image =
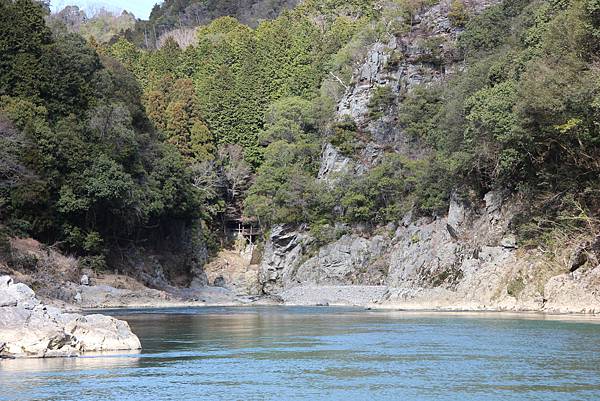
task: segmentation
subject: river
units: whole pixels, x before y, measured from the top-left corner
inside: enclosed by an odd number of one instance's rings
[[[490,313],[480,314],[399,312],[333,308],[262,307],[258,308],[215,308],[112,311],[108,313],[128,321],[143,344],[141,353],[93,355],[78,358],[35,360],[12,360],[0,362],[0,400],[146,400],[345,400],[600,400],[600,319]]]

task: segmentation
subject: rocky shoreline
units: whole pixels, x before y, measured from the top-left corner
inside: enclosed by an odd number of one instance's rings
[[[174,308],[225,307],[281,306],[313,306],[354,307],[372,309],[414,311],[491,312],[529,312],[558,315],[600,315],[600,307],[583,296],[576,299],[572,299],[538,302],[534,299],[520,300],[510,297],[489,300],[444,288],[395,288],[382,285],[326,285],[304,284],[291,287],[270,295],[236,295],[229,289],[218,287],[204,287],[196,289],[178,289],[163,296],[151,298],[145,297],[143,291],[123,290],[105,286],[90,286],[88,290],[84,290],[83,303],[66,303],[49,300],[47,302],[72,312],[117,309],[151,309]],[[127,295],[123,297],[110,298],[114,293]],[[567,276],[565,282],[576,280]]]
[[[439,290],[423,291],[406,290],[403,294],[402,290],[379,286],[315,286],[310,285],[295,287],[281,293],[282,304],[289,306],[351,306],[372,309],[413,311],[462,312],[531,312],[556,315],[600,315],[600,308],[588,304],[583,300],[574,301],[568,304],[552,304],[542,305],[534,303],[520,303],[515,301],[493,302],[486,303],[482,300],[462,298],[457,294],[450,291]]]
[[[127,291],[129,302],[117,297],[114,302],[91,303],[92,299],[107,299],[117,289],[105,286],[90,286],[90,292],[98,296],[86,298],[86,303],[61,303],[62,308],[42,303],[27,285],[15,282],[8,276],[1,276],[0,281],[0,358],[38,358],[79,356],[83,353],[105,351],[133,351],[141,348],[140,341],[126,322],[100,314],[82,314],[74,312],[88,309],[119,308],[138,308],[142,309],[221,306],[235,307],[280,305],[291,306],[347,306],[378,310],[394,310],[422,312],[487,312],[540,313],[547,315],[585,315],[592,317],[600,313],[600,308],[591,307],[583,300],[565,305],[545,305],[510,302],[485,303],[475,299],[460,298],[458,294],[440,289],[410,293],[383,286],[351,285],[303,285],[291,287],[273,296],[257,296],[249,297],[229,295],[226,289],[207,288],[196,290],[196,294],[205,293],[206,299],[194,300],[172,297],[147,298],[140,302],[140,294],[131,290]],[[59,303],[50,301],[54,305]]]
[[[1,276],[0,281],[0,358],[17,358],[64,357],[77,356],[85,352],[137,350],[142,346],[137,336],[133,334],[127,322],[98,314],[84,315],[63,311],[56,307],[44,304],[36,298],[34,291],[23,283],[16,283],[8,276]]]

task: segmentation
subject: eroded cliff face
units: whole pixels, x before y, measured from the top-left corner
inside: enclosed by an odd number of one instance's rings
[[[559,312],[600,312],[600,266],[589,242],[571,249],[556,250],[557,254],[519,248],[511,225],[521,206],[520,200],[498,191],[491,191],[482,199],[469,201],[453,196],[446,216],[414,219],[410,214],[400,221],[367,233],[359,227],[346,227],[346,234],[329,244],[320,247],[303,227],[277,226],[272,230],[259,271],[259,280],[263,294],[280,296],[289,303],[312,304],[377,304],[381,306],[416,308],[486,310],[529,310]],[[335,184],[336,174],[362,174],[378,163],[384,151],[394,151],[410,158],[420,158],[427,151],[407,137],[397,122],[394,111],[404,95],[416,86],[440,81],[464,67],[456,51],[456,40],[462,28],[453,27],[448,17],[449,2],[442,2],[416,16],[408,33],[371,46],[364,61],[338,105],[338,120],[343,121],[351,119],[366,138],[357,157],[346,157],[331,143],[324,144],[319,178]],[[369,106],[375,93],[382,86],[390,89],[392,100],[384,111],[374,118]],[[498,1],[479,0],[469,3],[470,12],[477,13]]]
[[[330,142],[324,145],[319,179],[328,180],[340,173],[349,173],[361,174],[379,162],[383,152],[392,150],[414,158],[422,156],[425,150],[417,145],[399,128],[394,110],[403,97],[416,86],[438,82],[450,76],[465,66],[457,48],[457,39],[463,28],[453,26],[448,16],[451,1],[444,1],[416,15],[408,32],[399,36],[391,36],[385,41],[376,42],[369,47],[364,62],[355,72],[352,83],[346,90],[337,107],[337,117],[338,121],[352,120],[366,139],[358,156],[353,158],[343,156]],[[374,116],[370,108],[375,92],[383,88],[389,89],[391,96],[390,102],[378,116]],[[469,2],[469,12],[475,14],[492,5],[501,2],[498,0],[476,0]]]
[[[419,219],[412,222],[409,215],[396,226],[382,227],[376,235],[347,234],[331,244],[317,248],[313,246],[314,240],[304,231],[295,231],[290,227],[276,227],[272,232],[260,270],[260,279],[264,294],[281,296],[285,300],[295,303],[363,304],[374,303],[384,306],[422,309],[515,310],[529,310],[555,312],[600,312],[600,267],[592,256],[577,269],[569,256],[578,250],[565,250],[566,262],[562,263],[536,250],[519,249],[509,227],[518,206],[518,200],[505,198],[501,193],[489,192],[481,205],[472,205],[458,199],[453,199],[447,216],[435,219]],[[372,291],[369,297],[360,296],[360,292],[368,291]]]

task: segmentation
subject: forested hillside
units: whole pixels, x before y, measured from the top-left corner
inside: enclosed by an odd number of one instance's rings
[[[362,40],[363,30],[370,20],[372,4],[348,5],[344,2],[327,4],[320,2],[307,2],[273,21],[263,22],[254,30],[229,17],[221,18],[198,30],[198,45],[182,49],[172,40],[156,51],[144,51],[123,39],[101,50],[117,59],[137,77],[145,91],[145,102],[150,118],[166,133],[168,141],[176,145],[184,156],[205,173],[203,185],[209,188],[225,187],[224,198],[233,215],[241,214],[241,203],[258,167],[264,164],[267,143],[274,142],[296,147],[294,136],[307,137],[297,151],[305,154],[306,169],[313,169],[319,155],[318,120],[323,124],[332,115],[335,104],[334,94],[319,95],[322,83],[326,80],[332,88],[323,90],[338,93],[341,87],[331,74],[351,75],[352,58],[361,51],[352,38],[359,35],[358,43]],[[295,122],[296,115],[306,117],[306,124]],[[289,133],[280,132],[282,128],[293,130]]]
[[[249,3],[237,17],[220,17],[197,30],[194,45],[183,48],[170,38],[157,50],[145,50],[139,40],[131,37],[104,44],[87,42],[54,20],[52,30],[44,24],[44,8],[32,0],[0,1],[0,104],[2,136],[2,222],[14,234],[26,234],[101,262],[112,248],[130,243],[149,246],[172,233],[173,227],[201,227],[214,250],[227,243],[222,230],[226,221],[241,219],[267,231],[279,223],[305,224],[322,244],[357,226],[371,231],[407,216],[440,216],[446,213],[451,195],[477,204],[489,190],[501,190],[521,198],[528,207],[520,210],[511,223],[521,242],[552,241],[557,231],[596,234],[600,215],[600,3],[596,0],[547,1],[508,0],[479,9],[467,2],[453,0],[443,11],[456,40],[420,30],[421,17],[438,2],[395,0],[377,1],[306,0],[275,18],[257,23],[243,19],[293,6],[293,2]],[[151,23],[171,26],[203,24],[214,17],[186,23],[198,3],[167,1],[152,12]],[[388,77],[378,82],[354,81],[372,47],[394,42],[394,48],[384,50]],[[366,120],[342,113],[342,98],[363,84],[369,96]],[[324,149],[333,149],[349,165],[358,166],[323,178]],[[431,71],[437,79],[402,87],[405,61],[417,69]],[[216,14],[229,10],[230,2],[201,3]],[[405,36],[418,42],[402,46]]]
[[[432,4],[398,1],[376,2],[304,2],[301,6],[252,30],[230,18],[219,19],[198,32],[198,46],[180,49],[172,42],[159,51],[145,52],[123,40],[106,50],[136,75],[145,89],[148,110],[167,107],[162,89],[165,79],[193,83],[198,104],[198,114],[207,128],[202,138],[214,137],[216,147],[233,143],[243,147],[246,161],[255,169],[253,184],[246,193],[245,214],[265,224],[307,222],[317,225],[337,222],[378,224],[396,221],[411,208],[423,214],[444,213],[452,191],[475,200],[490,189],[503,188],[529,198],[532,209],[524,214],[518,228],[525,238],[539,238],[539,234],[559,226],[566,229],[595,226],[598,215],[599,76],[598,72],[599,6],[591,0],[560,2],[508,0],[474,16],[466,5],[456,0],[450,8],[450,20],[462,31],[450,62],[435,48],[444,44],[424,43],[423,65],[433,65],[442,70],[447,63],[463,62],[463,70],[436,83],[419,86],[398,96],[387,86],[375,86],[370,105],[373,122],[385,115],[397,116],[393,129],[408,136],[413,148],[422,149],[418,158],[395,152],[386,154],[375,167],[359,177],[339,177],[336,187],[324,190],[326,183],[316,178],[322,144],[329,142],[348,156],[358,158],[369,139],[355,121],[337,118],[335,106],[347,86],[351,84],[351,73],[369,45],[411,31],[412,16]],[[184,134],[171,132],[170,141],[193,146],[191,130]],[[403,57],[401,50],[393,55],[398,63]]]
[[[84,262],[95,268],[105,268],[105,258],[111,251],[134,244],[151,247],[164,240],[170,231],[181,225],[191,227],[205,212],[185,160],[173,145],[165,143],[163,134],[155,130],[141,103],[142,90],[135,78],[115,60],[100,55],[79,36],[59,31],[51,32],[44,22],[45,9],[40,4],[27,0],[2,0],[0,4],[0,47],[2,54],[0,65],[0,200],[3,234],[34,237],[50,245],[57,245],[60,249],[87,257]]]
[[[205,25],[220,17],[229,16],[237,19],[240,23],[252,27],[256,27],[260,21],[274,19],[284,10],[292,8],[298,4],[299,0],[168,0],[155,5],[148,21],[139,21],[134,30],[129,33],[128,38],[138,45],[148,48],[153,48],[163,43],[166,36],[171,32],[175,30],[182,32],[198,26]]]
[[[91,16],[85,11],[77,6],[66,6],[65,8],[56,13],[52,14],[47,17],[48,24],[55,30],[65,30],[72,33],[77,33],[87,39],[102,43],[106,43],[114,39],[113,38],[135,29],[136,21],[136,17],[128,11],[124,11],[120,14],[114,13],[103,8],[96,10]]]

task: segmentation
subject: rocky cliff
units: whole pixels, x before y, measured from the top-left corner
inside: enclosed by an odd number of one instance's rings
[[[600,267],[590,243],[576,249],[564,249],[561,258],[556,255],[549,256],[538,250],[519,249],[509,227],[519,201],[505,198],[501,193],[489,192],[480,206],[454,198],[446,217],[418,219],[414,221],[408,216],[396,225],[390,225],[369,236],[358,233],[346,234],[336,241],[323,247],[314,247],[312,238],[306,232],[283,226],[276,227],[271,234],[260,270],[260,279],[265,294],[277,294],[290,303],[368,304],[373,303],[382,306],[424,309],[481,310],[528,310],[554,312],[577,312],[600,313]]]
[[[359,227],[344,227],[345,234],[332,243],[320,246],[304,227],[278,226],[272,230],[259,271],[259,281],[265,294],[281,296],[287,303],[314,304],[375,304],[382,306],[429,309],[508,310],[529,310],[555,312],[600,312],[600,267],[594,243],[600,244],[600,238],[552,250],[523,249],[518,246],[513,227],[515,217],[523,206],[520,199],[500,191],[491,191],[481,199],[465,200],[453,195],[447,215],[427,218],[415,218],[409,214],[396,223],[370,231]],[[426,151],[405,135],[393,111],[404,95],[415,87],[442,80],[464,67],[457,53],[456,40],[462,29],[453,25],[448,17],[451,2],[443,2],[417,14],[408,32],[373,44],[338,105],[338,120],[353,120],[366,139],[357,158],[345,156],[329,142],[323,148],[319,178],[330,181],[339,173],[360,175],[377,164],[384,151],[392,150],[411,158],[418,158]],[[377,116],[373,117],[372,100],[379,89],[388,87],[391,100]],[[469,12],[476,13],[497,2],[493,1],[469,2]]]
[[[453,25],[448,16],[451,5],[451,1],[443,1],[431,7],[424,9],[413,17],[407,33],[399,35],[390,35],[386,41],[377,41],[368,48],[364,61],[356,70],[351,83],[337,105],[337,120],[352,120],[363,134],[362,149],[358,157],[351,158],[344,156],[330,143],[325,144],[323,151],[319,178],[326,179],[337,173],[353,172],[357,174],[361,174],[377,163],[385,150],[391,150],[412,157],[420,157],[424,151],[408,137],[398,125],[395,109],[404,96],[418,85],[426,85],[446,79],[465,66],[457,48],[457,39],[463,28]],[[473,14],[480,12],[491,5],[499,3],[499,0],[476,0],[469,3],[469,12]],[[381,106],[373,104],[376,91],[389,90],[388,98]],[[382,108],[376,116],[372,111],[373,106]],[[406,23],[400,15],[398,23]]]

